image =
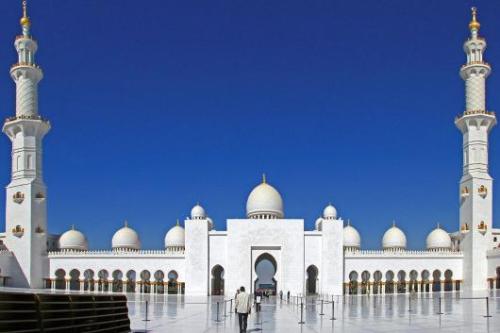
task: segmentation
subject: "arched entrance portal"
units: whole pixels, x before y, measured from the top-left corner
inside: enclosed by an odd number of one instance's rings
[[[268,253],[264,253],[259,256],[255,262],[255,270],[257,277],[254,282],[254,289],[255,293],[267,291],[272,295],[276,295],[277,287],[277,282],[274,278],[277,271],[277,263],[273,256]]]
[[[212,295],[224,295],[224,269],[221,265],[217,265],[212,268],[211,274],[212,272],[212,284],[211,282],[212,290]]]
[[[308,295],[317,294],[318,292],[318,268],[314,265],[310,265],[307,269],[306,291]]]

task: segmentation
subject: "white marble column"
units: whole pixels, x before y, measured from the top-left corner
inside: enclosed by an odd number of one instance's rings
[[[126,279],[122,279],[122,293],[126,293],[127,291],[128,283],[128,279],[124,278]]]
[[[140,293],[142,292],[142,282],[141,280],[137,280],[135,284],[135,293],[139,294]]]

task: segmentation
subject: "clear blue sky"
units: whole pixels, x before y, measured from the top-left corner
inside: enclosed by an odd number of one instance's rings
[[[381,237],[394,218],[406,233],[411,248],[424,248],[426,234],[439,222],[449,231],[458,228],[458,182],[461,175],[461,136],[452,121],[464,108],[464,85],[457,72],[466,59],[461,46],[467,35],[471,4],[478,5],[481,33],[489,42],[486,58],[494,68],[488,83],[488,109],[495,110],[500,104],[500,44],[500,2],[455,0],[313,1],[243,1],[31,0],[29,6],[33,35],[39,42],[38,62],[46,75],[40,86],[40,113],[52,122],[52,130],[44,141],[44,169],[48,192],[48,213],[50,233],[61,233],[74,224],[87,235],[91,248],[109,248],[112,236],[126,218],[139,233],[145,248],[162,248],[165,233],[179,218],[183,219],[198,200],[213,218],[217,229],[225,229],[225,219],[244,217],[246,197],[265,171],[269,181],[283,194],[286,217],[305,219],[308,230],[329,201],[360,231],[364,248],[380,248]],[[14,86],[7,71],[16,60],[13,39],[19,33],[20,1],[0,1],[0,111],[3,118],[14,114]],[[10,143],[4,135],[0,141],[0,184],[9,183]],[[500,175],[500,127],[491,133],[490,157],[492,177]],[[4,225],[4,195],[2,191],[0,224]],[[495,209],[496,227],[500,215]]]

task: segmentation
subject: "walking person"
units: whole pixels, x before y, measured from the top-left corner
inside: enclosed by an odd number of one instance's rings
[[[236,298],[235,303],[235,307],[238,314],[239,322],[240,333],[246,332],[247,328],[247,322],[248,316],[251,312],[251,299],[249,294],[245,292],[245,288],[242,286],[239,293]]]
[[[235,303],[235,307],[234,311],[236,315],[237,314],[237,310],[236,301],[237,297],[240,292],[240,291],[241,290],[237,289],[234,297]]]
[[[260,308],[261,300],[262,297],[259,295],[258,294],[255,298],[255,307],[256,313],[260,312]]]

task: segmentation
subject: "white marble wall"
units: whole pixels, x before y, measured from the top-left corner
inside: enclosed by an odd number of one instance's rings
[[[209,290],[210,272],[208,267],[209,261],[209,253],[208,220],[185,220],[185,248],[186,286],[185,291],[186,295],[209,295]]]
[[[227,263],[226,259],[227,249],[227,232],[223,231],[209,231],[209,264],[208,268],[209,272],[209,293],[212,294],[212,286],[211,282],[212,276],[212,270],[216,265],[220,265],[224,270],[224,279],[227,275]],[[232,295],[233,291],[228,291],[226,288],[225,293],[227,295]]]
[[[320,277],[320,293],[329,294],[342,295],[343,291],[343,271],[344,267],[343,258],[343,222],[340,220],[324,220],[322,226],[322,238],[321,265],[322,269],[319,271]]]
[[[277,219],[265,220],[236,219],[227,221],[227,259],[226,282],[226,290],[235,290],[242,285],[251,291],[256,278],[254,268],[259,255],[266,252],[272,255],[276,259],[278,272],[275,277],[277,281],[277,289],[285,293],[289,291],[293,294],[303,293],[304,287],[304,276],[305,272],[304,263],[304,221],[297,219]]]

